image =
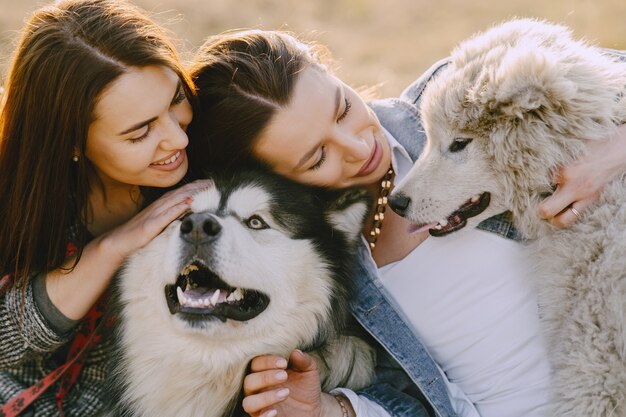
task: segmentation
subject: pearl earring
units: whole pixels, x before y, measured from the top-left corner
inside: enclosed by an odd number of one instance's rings
[[[78,155],[74,155],[72,159],[74,162],[78,162],[79,160],[79,159]]]

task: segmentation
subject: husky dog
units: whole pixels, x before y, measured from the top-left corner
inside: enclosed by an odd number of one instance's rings
[[[574,226],[561,230],[539,219],[538,203],[553,190],[551,182],[557,167],[570,162],[584,153],[588,143],[609,137],[626,119],[626,65],[612,53],[573,39],[567,28],[533,20],[519,20],[503,24],[460,44],[453,53],[448,63],[424,89],[420,108],[427,139],[425,150],[408,175],[396,188],[391,197],[391,206],[412,221],[415,230],[429,230],[432,235],[444,235],[477,223],[497,213],[510,209],[518,229],[528,238],[538,264],[538,287],[541,319],[547,334],[553,370],[553,417],[626,417],[626,186],[622,177],[607,186],[598,204],[587,211]]]
[[[244,171],[213,177],[214,186],[196,195],[191,205],[192,213],[174,222],[147,246],[132,256],[119,274],[116,291],[119,304],[118,357],[114,359],[113,384],[119,386],[109,415],[153,417],[211,417],[241,415],[239,396],[246,367],[255,355],[270,353],[286,356],[295,348],[311,351],[321,364],[324,389],[341,385],[357,389],[368,385],[373,375],[374,350],[360,338],[344,333],[348,311],[352,267],[364,219],[368,211],[371,196],[363,189],[333,191],[309,187],[292,182],[259,167]]]

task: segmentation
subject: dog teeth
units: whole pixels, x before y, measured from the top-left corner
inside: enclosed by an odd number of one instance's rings
[[[179,304],[184,305],[186,301],[186,297],[185,297],[183,292],[181,288],[179,287],[177,287],[177,292],[178,300]]]
[[[239,301],[243,299],[243,290],[239,288],[236,289],[236,290],[229,294],[227,298],[226,297],[226,301],[230,302],[234,302]]]
[[[202,298],[195,299],[190,296],[186,296],[185,293],[181,287],[177,287],[176,290],[179,304],[184,307],[201,308],[205,308],[214,307],[220,303],[220,297],[223,291],[217,288],[212,295]],[[238,288],[231,293],[230,293],[226,299],[221,302],[236,302],[242,300],[244,297],[244,290]]]
[[[184,275],[186,276],[193,271],[196,271],[200,269],[195,265],[193,264],[188,264],[180,273],[180,275]]]
[[[442,227],[443,227],[447,226],[448,222],[447,219],[443,219],[439,221],[438,224],[439,225]]]
[[[210,301],[213,305],[217,304],[217,302],[219,298],[220,294],[220,290],[218,288],[212,296],[211,295]]]
[[[474,203],[478,202],[480,199],[481,195],[479,194],[476,195],[471,198],[471,202]]]
[[[440,230],[444,227],[440,224],[438,224],[434,226],[434,229],[439,230]]]

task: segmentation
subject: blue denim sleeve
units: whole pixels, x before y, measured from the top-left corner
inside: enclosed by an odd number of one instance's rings
[[[383,349],[379,349],[377,362],[376,375],[376,381],[370,386],[356,393],[382,406],[392,417],[428,417],[434,414],[425,400],[415,385],[397,363]]]

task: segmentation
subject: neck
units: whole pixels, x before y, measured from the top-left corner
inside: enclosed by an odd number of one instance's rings
[[[135,185],[122,184],[114,186],[103,184],[97,184],[91,186],[91,192],[89,198],[89,218],[86,220],[87,228],[93,236],[98,236],[109,231],[118,226],[124,223],[138,213],[143,201],[139,186]]]

